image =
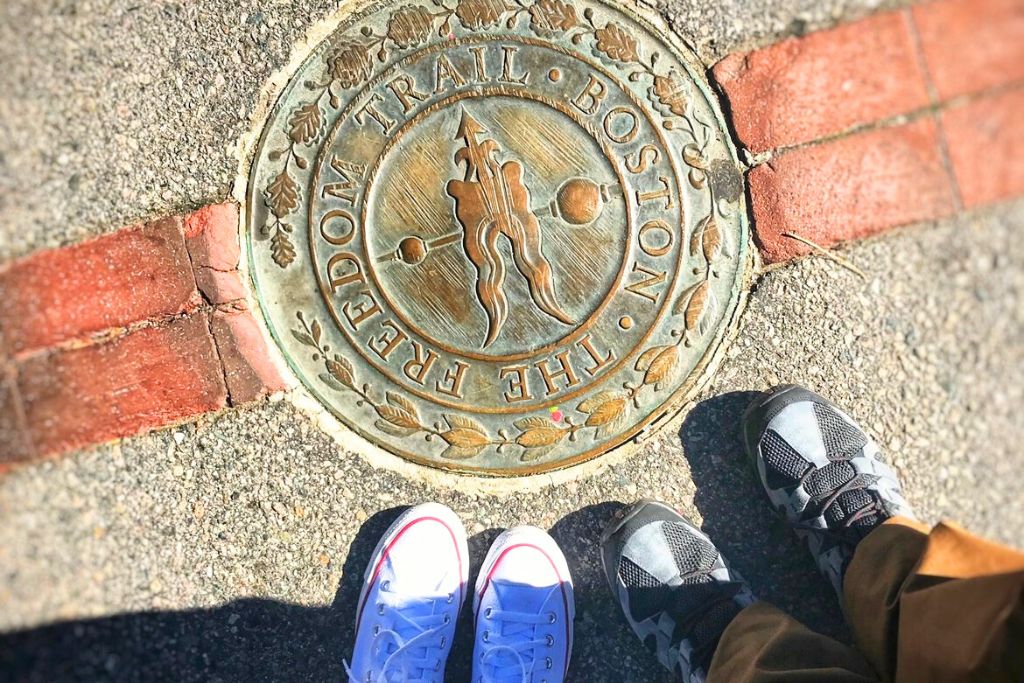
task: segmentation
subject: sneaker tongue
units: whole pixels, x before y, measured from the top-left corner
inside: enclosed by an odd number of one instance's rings
[[[526,584],[498,581],[493,581],[492,586],[502,610],[516,612],[535,614],[541,612],[552,591],[551,587],[539,587]]]
[[[392,590],[407,596],[416,596],[423,595],[436,596],[445,592],[444,588],[446,576],[440,576],[435,572],[426,571],[418,572],[405,571],[400,573],[395,572],[394,564],[404,564],[400,561],[393,562],[389,559],[388,564],[380,579],[390,580]],[[404,566],[408,567],[409,563],[405,561]]]

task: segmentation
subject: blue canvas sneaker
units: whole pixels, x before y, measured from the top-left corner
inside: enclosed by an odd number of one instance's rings
[[[561,683],[567,674],[573,638],[574,600],[572,582],[564,556],[553,539],[540,528],[523,526],[506,531],[495,540],[482,565],[474,593],[475,637],[472,682],[477,683]]]
[[[426,503],[407,510],[386,532],[377,547],[366,571],[356,619],[356,638],[350,667],[346,666],[350,683],[441,683],[454,634],[457,617],[466,596],[469,563],[465,531],[460,520],[448,507],[435,503]]]

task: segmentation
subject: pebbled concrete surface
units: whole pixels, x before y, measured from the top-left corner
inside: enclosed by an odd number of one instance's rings
[[[0,479],[0,681],[341,681],[352,638],[351,618],[364,563],[397,507],[430,498],[446,501],[467,521],[477,563],[501,528],[524,522],[549,527],[568,555],[577,584],[578,619],[573,681],[666,681],[623,623],[600,578],[595,539],[618,502],[651,495],[674,503],[700,522],[762,596],[786,608],[814,627],[847,639],[830,592],[787,529],[771,515],[741,456],[735,423],[753,392],[784,380],[805,383],[838,401],[877,435],[906,483],[908,497],[926,520],[949,516],[988,536],[1024,546],[1024,519],[1019,506],[1024,387],[1024,202],[935,226],[923,226],[854,247],[846,254],[870,274],[867,283],[826,261],[811,259],[765,275],[753,293],[738,337],[696,407],[670,424],[627,462],[558,488],[500,497],[478,495],[458,483],[435,487],[372,468],[361,457],[345,451],[286,399],[14,471]],[[0,260],[108,231],[144,217],[188,210],[227,197],[237,169],[236,139],[247,129],[264,81],[288,60],[290,45],[339,4],[334,0],[215,0],[134,2],[130,0],[4,0],[0,13]],[[850,19],[900,0],[672,0],[657,5],[708,65],[727,52]],[[449,668],[451,680],[466,680],[470,625],[465,622]]]
[[[288,62],[292,44],[342,3],[337,0],[4,0],[0,5],[0,199],[0,262],[43,247],[60,246],[152,216],[186,212],[228,197],[238,168],[237,139],[248,130],[264,82]],[[899,0],[658,0],[657,6],[707,63],[731,50],[856,17],[878,7],[899,4]]]
[[[424,485],[369,466],[361,457],[345,451],[286,399],[15,471],[0,480],[0,680],[33,681],[160,680],[191,681],[340,681],[352,639],[352,617],[364,563],[397,507],[433,498],[450,504],[466,522],[477,564],[500,528],[526,522],[550,528],[568,556],[577,587],[578,615],[572,681],[668,681],[622,622],[600,575],[596,538],[618,502],[653,496],[677,505],[704,527],[760,595],[828,633],[847,639],[833,596],[804,551],[766,505],[741,453],[736,424],[752,393],[780,382],[802,382],[837,401],[874,433],[905,483],[907,497],[927,522],[950,516],[979,533],[1024,547],[1024,517],[1019,509],[1024,382],[1024,201],[958,219],[906,230],[847,249],[843,254],[868,273],[866,281],[824,259],[808,259],[764,275],[750,298],[739,334],[695,408],[671,422],[629,460],[571,484],[503,497],[477,495],[456,478],[447,486]],[[466,680],[470,629],[465,622],[449,666],[449,680]]]

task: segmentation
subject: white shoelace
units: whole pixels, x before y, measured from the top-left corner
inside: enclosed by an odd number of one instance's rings
[[[378,602],[376,606],[381,623],[390,624],[392,628],[379,628],[374,635],[373,648],[387,648],[389,639],[395,646],[382,662],[380,670],[373,669],[366,680],[355,679],[347,662],[343,663],[350,683],[426,683],[432,680],[432,675],[439,670],[442,663],[441,652],[446,645],[442,632],[450,624],[450,616],[442,609],[438,609],[438,602],[451,603],[454,597],[450,594],[404,596],[388,589],[386,580],[380,587],[380,594],[393,596],[386,602]]]
[[[494,609],[489,609],[488,618],[498,623],[500,633],[487,632],[487,638],[482,642],[485,649],[481,656],[481,679],[476,683],[528,683],[538,662],[543,669],[553,668],[553,663],[549,657],[538,657],[536,650],[540,648],[550,649],[554,643],[551,638],[536,638],[536,626],[551,623],[551,613],[534,614]]]

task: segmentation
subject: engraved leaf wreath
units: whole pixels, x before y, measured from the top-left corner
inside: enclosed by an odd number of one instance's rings
[[[286,233],[291,232],[291,226],[283,222],[283,219],[296,209],[299,203],[298,192],[298,187],[285,168],[270,184],[265,191],[265,200],[275,218],[274,231],[271,241],[271,256],[278,266],[285,267],[294,261],[296,254],[294,246]]]
[[[310,144],[318,139],[324,126],[324,116],[318,102],[313,102],[296,108],[290,119],[289,126],[289,136],[296,144]]]
[[[513,424],[521,431],[514,442],[524,448],[524,452],[521,456],[522,462],[528,462],[538,459],[549,452],[552,448],[574,432],[575,428],[571,427],[567,428],[560,427],[548,418],[542,417],[529,417],[516,420]]]
[[[657,346],[647,349],[636,361],[635,370],[645,372],[642,381],[644,385],[653,385],[656,391],[660,389],[662,384],[672,378],[677,367],[679,358],[679,350],[676,344]]]
[[[468,417],[456,415],[444,414],[444,419],[449,429],[440,433],[439,437],[449,445],[441,454],[441,457],[449,459],[465,459],[477,456],[483,449],[492,444],[492,441],[483,427]]]
[[[297,317],[303,327],[290,330],[294,338],[301,343],[314,349],[313,360],[323,360],[325,372],[318,374],[318,379],[332,389],[338,391],[351,390],[361,398],[357,405],[368,404],[378,416],[373,425],[380,431],[393,436],[405,437],[424,432],[428,440],[436,436],[448,445],[440,456],[446,459],[467,459],[477,456],[488,446],[497,446],[499,451],[512,443],[500,431],[501,439],[494,439],[482,425],[465,416],[446,414],[442,415],[444,422],[432,427],[424,424],[414,404],[406,397],[395,391],[385,391],[384,402],[373,399],[369,385],[361,385],[356,381],[352,364],[340,354],[330,355],[330,348],[322,342],[322,327],[316,319],[309,322],[299,311]],[[516,423],[522,431],[514,443],[524,448],[521,460],[526,461],[535,459],[547,452],[542,447],[551,446],[574,432],[578,427],[563,429],[556,426],[547,418],[525,418]]]
[[[594,33],[596,40],[596,49],[615,60],[626,63],[639,61],[639,50],[637,41],[619,25],[610,22],[604,28],[598,29]]]
[[[558,32],[566,32],[578,27],[578,20],[574,7],[560,0],[539,0],[528,9],[531,18],[530,27],[534,32],[543,35],[551,35]]]
[[[628,404],[628,397],[615,391],[604,391],[586,399],[577,406],[578,411],[589,414],[584,424],[587,427],[595,427],[605,434],[611,431],[619,424],[626,413],[626,408]]]
[[[408,436],[425,428],[420,422],[418,413],[412,403],[398,393],[389,391],[385,393],[386,402],[373,406],[380,419],[376,420],[375,425],[379,430],[394,436]]]
[[[454,12],[466,29],[475,30],[492,27],[498,23],[502,17],[510,8],[503,0],[461,0]]]
[[[399,49],[406,49],[417,46],[426,41],[432,32],[434,17],[428,10],[420,6],[400,8],[389,19],[387,35]]]
[[[686,97],[686,81],[676,69],[671,69],[667,75],[663,76],[659,75],[654,77],[652,91],[660,103],[669,109],[671,113],[681,117],[686,115],[687,102]]]

